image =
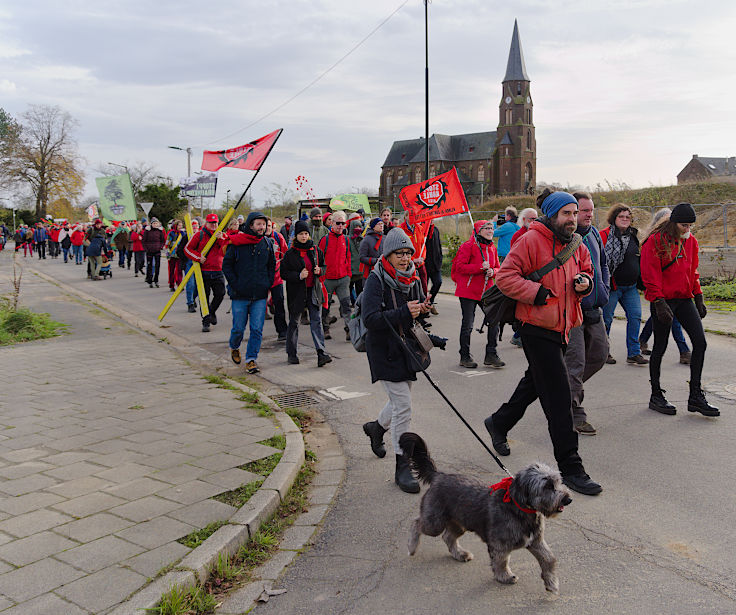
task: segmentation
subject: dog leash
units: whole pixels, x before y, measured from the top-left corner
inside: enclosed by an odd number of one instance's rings
[[[452,403],[436,383],[432,379],[426,371],[420,364],[413,351],[409,348],[390,322],[383,311],[382,313],[384,319],[392,333],[398,340],[405,349],[417,368],[423,373],[425,377],[432,386],[439,394],[462,422],[483,447],[492,457],[498,465],[509,477],[513,476],[496,455],[492,451],[464,417]]]

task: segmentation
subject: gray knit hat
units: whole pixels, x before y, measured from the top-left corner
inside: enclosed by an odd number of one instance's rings
[[[322,211],[319,207],[315,207],[310,210],[309,215],[310,219],[315,217],[316,216],[322,217]]]
[[[410,238],[404,231],[404,230],[398,227],[393,227],[385,237],[382,242],[383,256],[387,257],[393,252],[403,249],[410,249],[413,255],[415,250]]]

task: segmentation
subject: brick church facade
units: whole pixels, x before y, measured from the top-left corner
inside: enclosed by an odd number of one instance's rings
[[[533,193],[536,180],[536,144],[530,81],[526,71],[517,23],[515,22],[505,76],[503,80],[497,131],[453,135],[433,134],[429,140],[429,173],[432,177],[456,167],[470,205],[479,205],[485,197],[498,194]],[[379,194],[382,203],[395,209],[401,209],[397,195],[404,186],[425,180],[425,138],[394,142],[382,167]]]

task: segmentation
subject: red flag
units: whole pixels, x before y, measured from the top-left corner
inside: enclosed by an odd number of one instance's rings
[[[403,207],[408,213],[411,223],[421,223],[434,218],[458,214],[468,212],[468,205],[455,168],[454,166],[450,171],[416,184],[409,185],[401,190],[399,197]]]
[[[238,147],[225,150],[214,151],[204,150],[201,170],[216,171],[224,167],[252,170],[258,170],[266,158],[283,129],[279,129],[252,142]]]

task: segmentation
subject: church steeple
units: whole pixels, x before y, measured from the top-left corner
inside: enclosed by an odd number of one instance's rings
[[[517,20],[515,20],[512,38],[505,77],[502,82],[515,81],[530,81],[526,71],[523,53],[519,37]]]

